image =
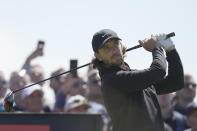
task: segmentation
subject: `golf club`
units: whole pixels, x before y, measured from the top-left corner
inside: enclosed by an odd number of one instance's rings
[[[13,107],[14,101],[14,93],[18,92],[22,90],[38,84],[46,81],[60,76],[71,72],[78,69],[85,67],[93,63],[91,63],[90,61],[90,63],[74,68],[70,70],[57,75],[55,75],[46,79],[42,80],[37,82],[23,87],[24,88],[13,90],[15,91],[12,91],[9,93],[8,94],[4,99],[4,105],[3,103],[5,111],[10,112],[10,111],[14,111],[14,105]],[[142,47],[141,45],[136,45],[138,46],[135,46],[126,50],[126,52]],[[176,33],[172,32],[166,35],[166,39],[170,38],[171,37],[175,36],[175,34]]]

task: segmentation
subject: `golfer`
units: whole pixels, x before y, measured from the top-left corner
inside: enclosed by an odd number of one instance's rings
[[[96,58],[93,61],[94,66],[99,70],[99,74],[101,78],[102,83],[101,88],[106,108],[112,120],[113,127],[113,131],[164,131],[164,123],[162,119],[160,107],[157,99],[157,95],[169,93],[173,92],[180,89],[184,87],[183,67],[179,56],[172,41],[169,37],[167,40],[165,34],[156,35],[144,40],[139,40],[139,42],[143,47],[147,51],[151,53],[153,58],[152,62],[149,68],[142,70],[134,70],[130,68],[128,64],[124,62],[124,58],[126,50],[120,39],[117,34],[113,31],[109,29],[104,29],[95,33],[92,40],[92,47]],[[167,64],[166,61],[167,59],[168,65],[168,73],[166,73]],[[167,58],[165,58],[164,54],[163,49],[165,50]]]

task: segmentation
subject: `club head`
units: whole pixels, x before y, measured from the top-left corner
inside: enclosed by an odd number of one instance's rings
[[[14,110],[13,104],[14,102],[14,95],[13,90],[11,93],[10,91],[4,99],[4,103],[3,103],[5,111],[9,112]]]

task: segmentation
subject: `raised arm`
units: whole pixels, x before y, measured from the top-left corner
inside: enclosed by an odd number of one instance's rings
[[[157,46],[152,50],[151,49],[152,47],[145,45],[143,44],[146,44],[146,40],[144,43],[140,43],[146,50],[151,51],[152,51],[153,59],[153,61],[149,69],[134,71],[129,71],[119,70],[106,73],[106,75],[104,75],[104,79],[103,86],[109,87],[116,88],[123,91],[130,93],[130,92],[134,92],[142,90],[156,83],[157,83],[163,79],[166,73],[166,62],[164,54],[162,48]],[[155,42],[155,40],[154,40],[149,43]]]
[[[157,94],[164,94],[173,92],[183,88],[184,86],[184,75],[182,63],[177,51],[176,50],[176,49],[173,50],[167,53],[168,69],[168,74],[166,78],[158,83],[158,84],[155,85],[155,87]]]

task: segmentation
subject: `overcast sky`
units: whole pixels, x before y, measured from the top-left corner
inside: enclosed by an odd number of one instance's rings
[[[46,43],[44,51],[44,56],[34,60],[33,64],[39,64],[44,67],[47,78],[50,72],[60,67],[64,67],[67,71],[69,68],[69,60],[74,58],[79,60],[79,66],[87,63],[92,59],[93,55],[91,44],[92,37],[95,32],[101,29],[107,28],[112,29],[118,33],[119,37],[121,37],[125,46],[129,48],[138,44],[138,40],[148,37],[152,34],[161,33],[166,33],[175,32],[176,34],[173,40],[180,55],[184,66],[185,73],[192,74],[197,81],[197,36],[197,15],[196,0],[135,0],[69,0],[19,0],[15,1],[7,0],[6,1],[0,0],[0,69],[5,73],[7,78],[9,78],[10,73],[15,70],[19,70],[26,58],[36,47],[37,41],[40,39],[45,40]],[[132,68],[137,69],[149,68],[152,58],[150,53],[141,48],[127,53],[126,63],[127,61]],[[83,76],[86,72],[87,68],[78,70]]]

